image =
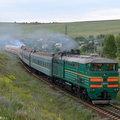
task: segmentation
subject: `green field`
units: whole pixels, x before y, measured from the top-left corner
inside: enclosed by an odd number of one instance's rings
[[[27,33],[31,33],[38,30],[48,30],[52,32],[60,33],[65,34],[65,25],[67,25],[67,35],[75,38],[76,37],[82,36],[87,37],[90,35],[92,35],[96,36],[102,34],[111,34],[118,35],[120,32],[120,20],[112,20],[114,21],[110,20],[112,21],[101,21],[85,22],[79,22],[63,23],[54,23],[42,24],[44,23],[40,24],[20,24],[2,23],[1,22],[0,27],[4,25],[10,29],[10,26],[14,24],[14,26],[19,27],[22,31],[25,36]],[[1,29],[0,31],[1,33]]]

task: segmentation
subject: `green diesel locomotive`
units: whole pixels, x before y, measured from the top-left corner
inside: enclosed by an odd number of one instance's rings
[[[53,58],[53,76],[57,76],[56,77],[58,84],[60,84],[64,85],[70,90],[79,95],[83,98],[88,100],[92,100],[93,103],[98,102],[96,103],[103,102],[101,103],[105,102],[106,103],[115,98],[119,89],[118,86],[118,80],[119,82],[118,75],[118,64],[116,61],[109,59],[94,56],[78,55],[69,55],[61,56],[63,55],[58,55]]]

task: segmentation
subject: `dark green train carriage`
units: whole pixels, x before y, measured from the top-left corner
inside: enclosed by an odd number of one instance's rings
[[[30,56],[31,50],[29,49],[27,49],[23,47],[20,51],[20,58],[26,65],[30,66]]]
[[[37,71],[45,74],[51,77],[52,77],[52,55],[48,53],[40,52],[38,50],[38,52],[31,49],[26,48],[26,46],[22,46],[20,52],[20,59],[27,65],[31,68],[31,70]]]
[[[47,53],[39,52],[32,52],[31,55],[31,67],[51,77],[52,77],[52,55]]]

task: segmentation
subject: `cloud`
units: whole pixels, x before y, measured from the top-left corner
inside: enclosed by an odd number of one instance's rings
[[[35,21],[42,22],[61,22],[83,21],[107,19],[120,19],[120,18],[119,0],[77,0],[35,0],[10,0],[12,1],[4,0],[0,0],[0,4],[1,12],[0,10],[1,17],[0,15],[0,20],[4,22],[5,21],[12,21],[12,22],[16,21],[31,22]]]
[[[79,4],[86,3],[94,3],[98,2],[96,3],[103,2],[109,2],[113,0],[10,0],[12,1],[8,0],[0,0],[0,5],[3,4],[15,4],[28,3],[26,4],[33,3],[54,3],[52,2],[56,3],[60,3],[65,4],[67,3],[70,4],[68,3],[72,4],[70,3],[75,4],[81,3]]]
[[[86,18],[88,18],[92,20],[92,19],[95,20],[105,20],[116,19],[120,19],[120,9],[105,9],[103,10],[97,10],[93,12],[86,14],[88,15],[84,17]],[[87,17],[87,16],[88,16],[89,17]]]
[[[57,11],[53,13],[46,14],[46,12],[40,13],[42,12],[37,13],[39,12],[24,12],[24,13],[23,15],[21,11],[18,15],[18,12],[11,13],[7,12],[4,14],[3,19],[5,16],[7,21],[8,17],[10,19],[14,22],[14,21],[21,22],[37,22],[35,21],[42,22],[65,22],[82,21],[88,21],[101,20],[105,20],[120,19],[120,9],[105,9],[103,10],[95,10],[95,11],[93,10],[84,12],[78,11],[77,10],[74,14],[74,12],[70,12],[72,14],[69,14],[69,12],[63,13],[65,14],[61,13],[60,13]],[[7,14],[7,18],[6,16]]]

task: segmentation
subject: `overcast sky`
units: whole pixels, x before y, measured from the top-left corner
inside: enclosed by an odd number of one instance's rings
[[[42,22],[67,22],[84,21],[103,20],[107,20],[120,19],[120,0],[0,0],[0,22],[37,22],[35,21]]]

